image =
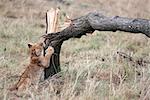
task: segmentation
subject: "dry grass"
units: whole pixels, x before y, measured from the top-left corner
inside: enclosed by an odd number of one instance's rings
[[[150,71],[149,63],[146,63],[143,65],[136,64],[136,63],[118,55],[117,53],[118,51],[123,52],[127,55],[131,56],[136,62],[140,59],[149,61],[150,57],[149,53],[150,47],[150,40],[145,36],[141,34],[133,34],[121,32],[117,32],[113,33],[109,32],[96,32],[92,35],[84,36],[80,39],[71,39],[63,44],[61,54],[61,64],[62,72],[57,75],[51,79],[47,82],[41,84],[41,91],[37,91],[33,89],[30,89],[24,93],[18,94],[20,96],[13,98],[13,94],[8,93],[7,89],[10,85],[14,84],[25,67],[28,62],[28,53],[27,42],[34,42],[38,41],[39,37],[45,32],[45,11],[53,7],[60,6],[62,10],[62,16],[67,12],[73,18],[77,16],[80,16],[86,13],[97,9],[110,15],[117,15],[135,17],[150,18],[150,12],[148,8],[150,5],[149,0],[143,0],[145,1],[137,0],[118,0],[120,1],[112,0],[108,0],[107,2],[104,0],[60,0],[36,0],[36,3],[32,0],[0,0],[0,68],[0,99],[8,100],[11,99],[25,99],[30,98],[34,100],[50,100],[103,100],[135,100],[139,99],[144,100],[149,100],[150,90],[150,77],[149,79]],[[63,17],[61,18],[63,21]]]

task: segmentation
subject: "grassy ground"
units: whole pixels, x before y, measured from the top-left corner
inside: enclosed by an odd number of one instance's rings
[[[150,90],[150,77],[149,79],[150,71],[150,66],[149,62],[150,57],[149,53],[150,45],[150,41],[145,35],[139,34],[135,34],[120,32],[94,32],[92,35],[84,36],[80,39],[71,39],[65,42],[62,47],[61,54],[61,64],[62,72],[57,75],[61,75],[63,77],[57,78],[55,77],[46,84],[39,93],[34,90],[30,90],[18,98],[21,99],[25,99],[30,98],[34,100],[50,100],[48,99],[55,100],[136,100],[138,99],[149,100]],[[118,3],[114,0],[108,0],[108,2],[97,0],[93,0],[93,2],[89,0],[77,0],[76,2],[73,0],[63,0],[66,2],[57,2],[53,0],[47,1],[37,0],[37,2],[33,2],[33,0],[0,0],[0,44],[0,99],[8,100],[12,98],[10,94],[8,93],[7,88],[16,82],[28,62],[28,53],[27,42],[34,42],[38,41],[39,37],[45,32],[45,25],[44,12],[51,7],[55,7],[54,5],[62,7],[62,16],[66,12],[70,14],[73,18],[82,15],[88,11],[92,11],[96,9],[100,9],[109,15],[118,15],[134,17],[150,18],[149,11],[150,10],[146,8],[150,5],[146,0],[141,3],[140,0],[137,0],[137,2],[121,0]],[[132,57],[132,60],[128,59],[126,56]],[[132,7],[133,9],[137,8],[133,14]],[[119,55],[122,51],[123,56]],[[127,8],[124,6],[128,4]],[[55,93],[59,91],[61,93]],[[82,9],[84,13],[81,12]],[[118,9],[114,8],[118,7]],[[109,5],[114,4],[111,6]]]

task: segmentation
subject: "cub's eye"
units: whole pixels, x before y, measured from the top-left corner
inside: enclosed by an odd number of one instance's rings
[[[36,51],[34,50],[36,49],[32,49],[32,52]]]

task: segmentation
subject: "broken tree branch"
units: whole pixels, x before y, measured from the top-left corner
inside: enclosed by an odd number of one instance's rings
[[[51,8],[48,12],[47,10],[46,17],[46,33],[52,33],[57,32],[58,29],[56,28],[58,28],[57,24],[58,26],[58,17],[59,9],[58,8],[56,9]]]
[[[71,38],[79,38],[87,33],[91,33],[95,31],[95,30],[102,31],[114,31],[112,32],[121,31],[135,33],[140,33],[144,34],[148,37],[150,37],[150,20],[137,18],[128,18],[116,16],[114,17],[107,17],[99,13],[95,12],[94,13],[90,13],[86,15],[76,19],[72,20],[72,22],[69,27],[59,32],[53,33],[48,34],[43,36],[45,39],[46,47],[48,47],[50,45],[54,47],[56,56],[53,59],[54,62],[53,63],[57,69],[57,72],[55,72],[56,75],[56,73],[60,71],[59,54],[60,54],[61,46],[63,42],[63,41],[67,40]],[[44,73],[46,73],[48,74],[46,77],[46,78],[50,76],[54,75],[54,73],[48,71]],[[48,67],[52,67],[51,65]]]

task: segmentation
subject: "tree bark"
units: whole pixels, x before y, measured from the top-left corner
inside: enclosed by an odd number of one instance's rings
[[[128,18],[116,16],[114,17],[108,17],[96,12],[93,12],[79,18],[72,20],[72,22],[69,27],[59,32],[47,34],[42,36],[45,38],[46,47],[46,49],[49,45],[54,47],[55,51],[55,55],[51,58],[51,62],[52,61],[49,67],[53,69],[45,71],[46,76],[44,77],[47,78],[55,74],[59,72],[60,72],[60,65],[59,58],[62,42],[71,38],[79,38],[83,35],[86,35],[86,33],[91,33],[95,31],[95,30],[102,31],[114,31],[112,32],[121,31],[135,33],[140,33],[144,34],[148,37],[150,37],[150,20],[137,18]],[[55,69],[53,68],[55,65]]]

